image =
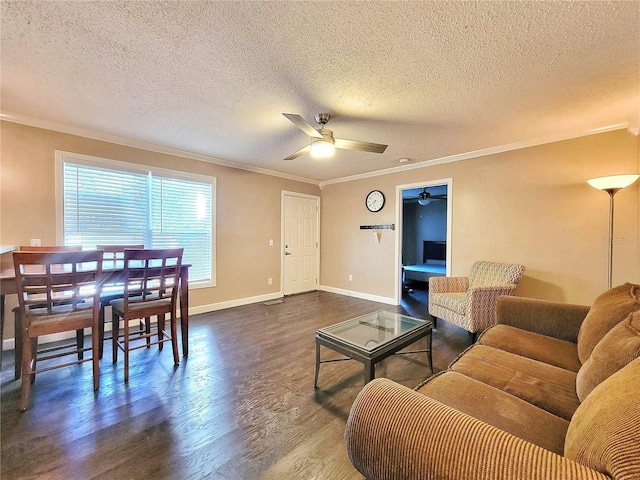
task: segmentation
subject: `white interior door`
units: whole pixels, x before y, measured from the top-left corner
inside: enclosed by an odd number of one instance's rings
[[[283,260],[283,288],[284,296],[309,291],[316,290],[318,285],[319,229],[319,198],[310,196],[298,196],[294,194],[285,193],[283,197]]]

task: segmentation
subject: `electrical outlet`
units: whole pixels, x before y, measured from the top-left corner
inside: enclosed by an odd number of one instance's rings
[[[273,246],[274,244],[273,239],[269,239],[269,246]]]
[[[30,240],[30,245],[33,246],[41,246],[41,239],[37,239],[34,238]]]
[[[348,278],[350,282],[351,280],[352,282],[352,275],[350,274]]]
[[[271,277],[269,278],[268,279],[268,285],[272,285],[273,282]]]

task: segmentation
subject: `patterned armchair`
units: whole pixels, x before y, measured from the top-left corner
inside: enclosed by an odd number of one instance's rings
[[[496,323],[496,300],[501,295],[512,295],[526,270],[523,265],[478,261],[473,264],[469,277],[433,277],[429,279],[429,312],[435,319],[440,318],[456,325],[470,332],[474,341],[478,333],[483,331]]]

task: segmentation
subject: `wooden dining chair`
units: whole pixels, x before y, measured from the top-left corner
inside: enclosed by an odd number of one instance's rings
[[[21,332],[21,316],[19,307],[13,308],[14,318],[14,330],[15,356],[14,377],[16,380],[20,378],[21,374],[22,341]],[[82,245],[66,246],[54,246],[46,245],[42,246],[22,245],[18,247],[18,251],[25,252],[39,252],[43,253],[60,252],[77,252],[82,251]],[[84,330],[79,328],[76,332],[77,355],[79,360],[83,360],[84,351],[82,347],[84,344]],[[37,361],[37,352],[36,359]]]
[[[113,363],[117,363],[118,349],[124,351],[124,381],[129,382],[129,352],[152,345],[158,344],[160,351],[166,341],[171,341],[175,365],[179,364],[177,336],[177,302],[179,287],[179,281],[183,252],[182,248],[162,249],[124,250],[124,297],[111,301],[113,333]],[[145,332],[134,336],[130,336],[129,327],[131,320],[145,321]],[[157,340],[151,341],[154,335],[149,319],[157,316],[156,328]],[[170,315],[170,333],[165,330],[165,314]],[[122,319],[124,333],[120,336],[120,323]],[[144,339],[143,345],[138,343]]]
[[[99,358],[102,359],[104,350],[104,341],[113,337],[105,337],[105,325],[106,323],[105,310],[112,300],[124,297],[124,283],[121,281],[112,282],[108,281],[102,285],[101,300],[99,316]],[[96,248],[104,251],[103,264],[107,270],[110,266],[114,267],[121,264],[124,260],[124,249],[145,249],[143,244],[124,244],[122,245],[97,245]]]
[[[20,410],[25,411],[30,404],[31,383],[36,373],[84,362],[91,360],[93,365],[93,376],[94,390],[98,390],[100,384],[99,373],[98,338],[97,334],[100,297],[100,283],[102,274],[103,252],[99,250],[75,252],[23,252],[17,251],[13,253],[13,258],[21,321],[22,350],[21,355],[22,372],[20,406]],[[76,354],[78,349],[76,344],[51,347],[40,351],[36,370],[36,354],[39,336],[83,329],[91,328],[91,359],[80,358],[66,363],[54,362],[51,366],[39,367],[44,362],[68,355]],[[81,350],[90,350],[82,345]]]

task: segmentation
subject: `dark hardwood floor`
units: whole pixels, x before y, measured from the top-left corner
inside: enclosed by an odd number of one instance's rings
[[[108,343],[101,364],[101,386],[98,394],[93,393],[90,362],[40,374],[33,386],[30,410],[20,414],[18,409],[20,381],[13,381],[13,352],[7,352],[1,377],[1,478],[6,479],[40,478],[53,479],[173,479],[202,478],[244,480],[251,479],[363,479],[348,461],[343,435],[350,406],[363,385],[363,365],[353,361],[322,364],[318,391],[313,388],[315,353],[314,332],[318,328],[381,309],[405,312],[426,319],[426,291],[417,289],[406,294],[401,308],[325,292],[314,292],[286,298],[283,303],[268,306],[260,303],[190,317],[190,354],[174,369],[170,347],[159,353],[156,347],[132,352],[129,384],[123,382],[122,359],[113,366]],[[376,375],[388,377],[412,388],[429,375],[427,356],[423,353],[390,357],[377,366]],[[465,331],[441,321],[433,337],[433,356],[435,371],[445,368],[470,341]],[[339,355],[323,348],[323,359]]]

